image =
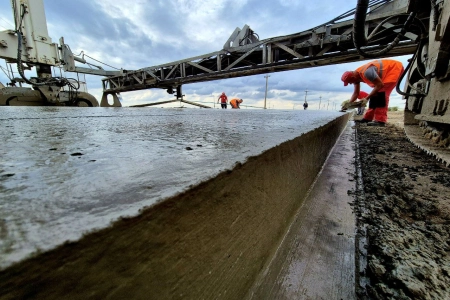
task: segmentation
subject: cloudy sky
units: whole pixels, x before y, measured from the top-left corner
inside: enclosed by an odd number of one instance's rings
[[[330,0],[300,1],[294,0],[144,0],[127,1],[106,0],[44,0],[49,35],[55,43],[63,36],[75,55],[83,51],[86,55],[104,63],[103,68],[111,70],[109,66],[131,70],[143,68],[197,56],[220,50],[236,27],[242,28],[246,23],[263,39],[300,32],[324,23],[354,8],[358,1]],[[342,73],[347,70],[353,70],[365,62],[353,63],[274,73],[269,74],[268,82],[267,107],[271,109],[301,109],[306,96],[310,109],[327,109],[339,109],[340,103],[351,97],[353,86],[344,87],[340,79]],[[266,79],[263,74],[254,76],[183,85],[183,92],[186,100],[200,102],[213,106],[221,92],[244,99],[244,104],[253,107],[263,107],[264,103]],[[165,90],[153,89],[149,90],[123,93],[122,105],[127,106],[174,99],[173,95],[167,94]],[[14,29],[12,13],[9,0],[0,0],[0,30]],[[100,100],[102,92],[100,76],[86,76],[88,91]],[[404,99],[394,91],[391,96],[390,106],[404,107]],[[0,82],[4,83],[8,82],[6,75],[0,71]],[[411,56],[397,57],[406,67],[406,60]],[[6,68],[5,62],[0,60],[0,67]],[[366,85],[362,84],[362,90],[370,91]],[[90,62],[99,65],[95,60]],[[73,73],[66,77],[74,77]],[[35,75],[30,72],[27,76]]]

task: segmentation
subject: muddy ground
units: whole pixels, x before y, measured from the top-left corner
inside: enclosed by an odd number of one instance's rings
[[[362,191],[356,191],[356,208],[358,212],[361,229],[367,228],[366,238],[367,261],[368,267],[360,274],[362,279],[371,281],[367,288],[359,291],[359,299],[450,299],[450,175],[449,168],[413,145],[407,140],[401,125],[401,112],[391,113],[386,127],[369,127],[364,124],[357,124],[356,126],[362,175]]]

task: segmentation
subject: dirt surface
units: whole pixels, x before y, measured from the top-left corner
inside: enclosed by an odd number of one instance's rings
[[[429,156],[408,141],[402,128],[402,112],[390,113],[387,127],[369,127],[364,124],[357,124],[356,126],[362,177],[362,191],[356,191],[356,209],[358,216],[360,229],[367,229],[365,234],[361,231],[366,237],[367,267],[361,274],[361,278],[370,282],[367,288],[359,291],[359,299],[450,299],[450,169]]]

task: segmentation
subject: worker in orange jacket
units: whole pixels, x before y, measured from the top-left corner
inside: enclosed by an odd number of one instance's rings
[[[354,86],[354,90],[349,102],[355,102],[360,92],[360,83],[363,82],[373,88],[372,90],[366,98],[369,99],[369,107],[364,116],[361,122],[367,123],[368,126],[384,126],[387,121],[387,114],[390,94],[395,87],[404,70],[402,63],[398,61],[390,59],[380,59],[367,63],[353,71],[348,71],[344,72],[341,78],[345,86],[352,83]]]
[[[235,109],[240,109],[240,103],[244,102],[243,101],[242,99],[232,98],[234,99],[230,100],[230,102],[229,102],[232,108]]]

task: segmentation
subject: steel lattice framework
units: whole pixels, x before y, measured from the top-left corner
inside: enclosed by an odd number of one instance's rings
[[[352,35],[353,29],[353,19],[337,23],[330,23],[299,33],[262,40],[248,39],[248,43],[238,43],[237,46],[225,47],[222,50],[165,64],[145,68],[134,71],[124,71],[122,75],[109,77],[102,79],[104,94],[116,93],[154,88],[162,88],[167,89],[169,93],[173,93],[175,89],[183,84],[277,72],[359,61],[364,59],[357,52],[353,43]],[[376,50],[384,47],[389,44],[402,28],[407,10],[407,0],[399,0],[384,3],[367,15],[366,29],[369,34],[382,23],[382,35],[372,37],[366,49]],[[411,54],[416,50],[418,36],[412,33],[408,33],[404,36],[399,44],[386,55],[390,57]],[[389,22],[381,22],[389,17]]]

